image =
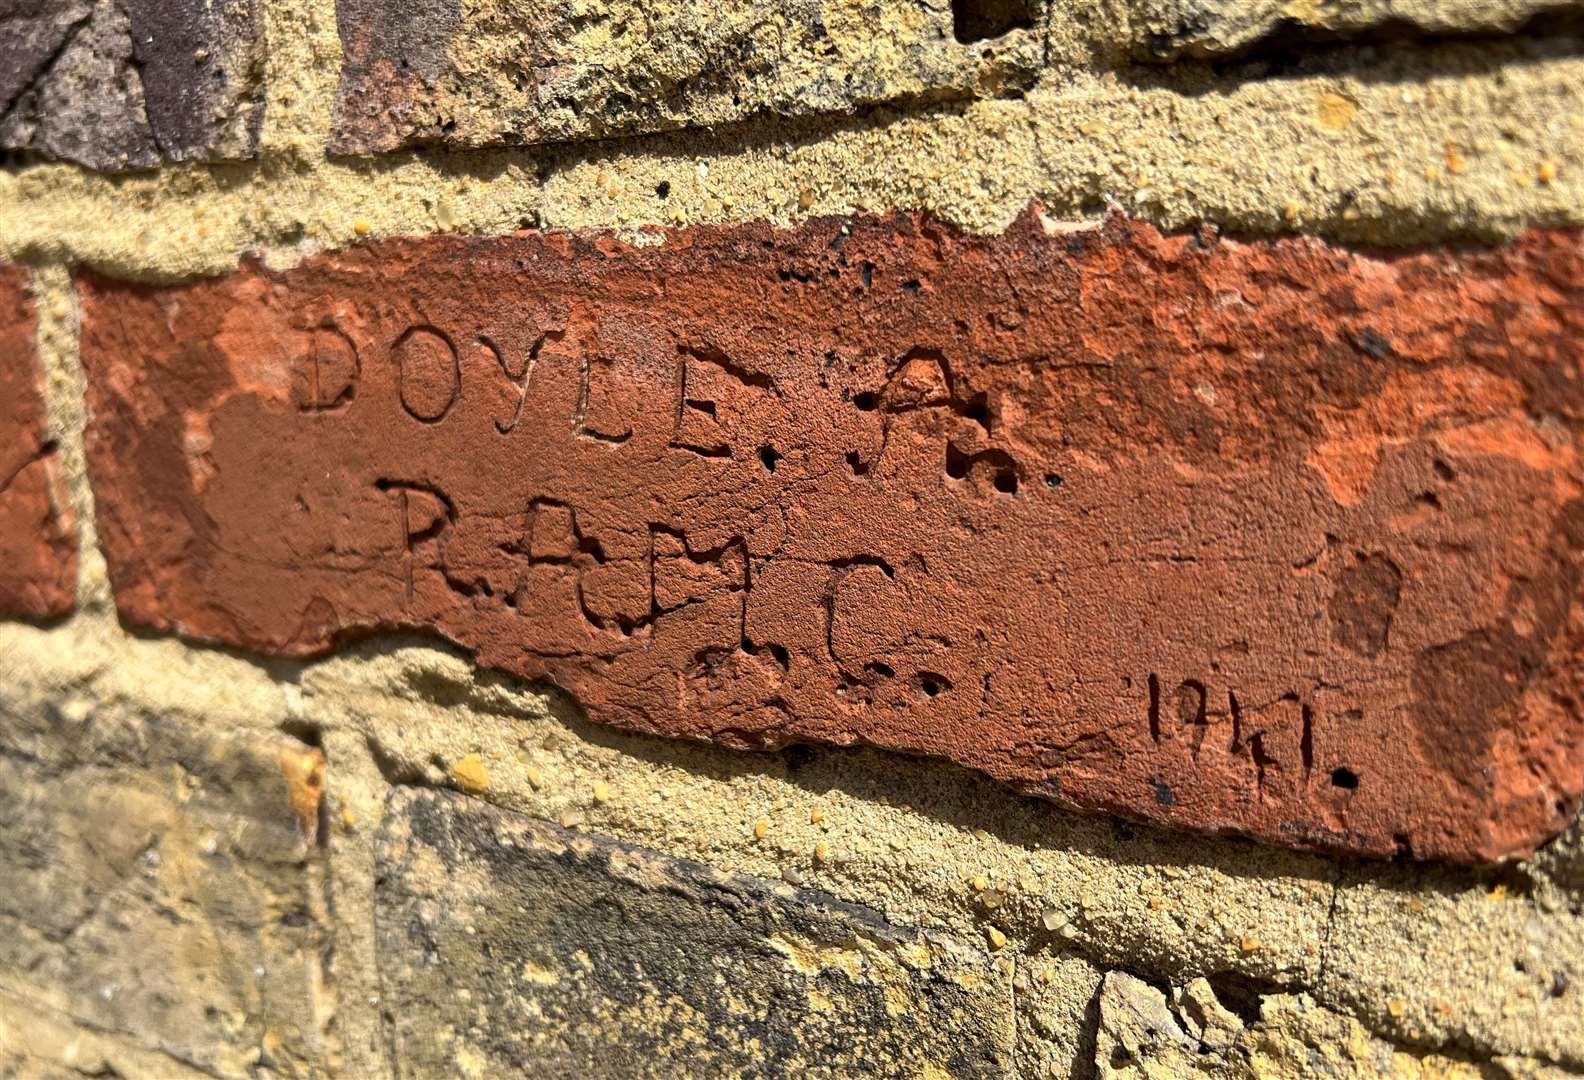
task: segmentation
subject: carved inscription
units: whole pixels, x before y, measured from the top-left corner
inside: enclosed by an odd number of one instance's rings
[[[302,349],[293,373],[293,396],[301,410],[307,412],[330,412],[344,407],[355,394],[360,372],[360,361],[356,348],[348,337],[333,325],[325,325],[305,334],[301,342]]]
[[[770,229],[706,229],[647,248],[586,235],[393,242],[176,290],[82,278],[95,497],[114,522],[104,540],[122,616],[132,623],[247,648],[316,655],[346,634],[425,629],[469,651],[481,665],[560,685],[600,722],[748,748],[858,742],[948,758],[1069,804],[1300,845],[1475,860],[1523,852],[1569,819],[1584,785],[1584,723],[1574,707],[1584,479],[1575,332],[1560,313],[1584,309],[1578,236],[1541,232],[1500,251],[1379,257],[1282,240],[1253,245],[1159,234],[1119,219],[1092,233],[1047,236],[1031,213],[1004,237],[964,238],[913,216]],[[268,294],[334,306],[335,318],[307,325],[286,401],[247,343],[276,340],[294,304],[260,305]],[[1370,290],[1343,312],[1327,306],[1362,280]],[[208,433],[200,470],[184,432]],[[235,333],[239,304],[258,325]]]
[[[409,416],[423,423],[437,423],[448,414],[460,394],[461,380],[458,354],[450,339],[436,329],[427,325],[407,328],[392,347],[392,355],[398,365],[400,399]]]
[[[1309,785],[1314,771],[1314,722],[1312,710],[1296,693],[1287,693],[1268,703],[1241,703],[1235,691],[1227,690],[1224,700],[1212,701],[1211,691],[1204,682],[1193,678],[1182,679],[1168,696],[1158,675],[1150,673],[1147,683],[1149,689],[1148,730],[1156,747],[1170,741],[1181,745],[1194,765],[1229,773],[1244,772],[1250,777],[1255,795],[1263,801],[1279,802],[1292,796],[1291,785]],[[1168,804],[1175,798],[1168,784],[1157,783],[1157,799]]]

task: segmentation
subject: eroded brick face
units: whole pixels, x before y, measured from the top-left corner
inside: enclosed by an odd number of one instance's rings
[[[1289,844],[1478,861],[1524,852],[1565,823],[1584,785],[1578,594],[1584,515],[1578,339],[1584,323],[1584,257],[1577,232],[1536,230],[1510,248],[1376,255],[1291,238],[1252,243],[1160,233],[1120,219],[1092,233],[1047,232],[1032,211],[1002,237],[965,237],[915,216],[679,231],[650,247],[584,234],[399,240],[316,258],[281,274],[250,265],[229,278],[160,289],[82,277],[91,470],[118,607],[132,624],[271,653],[317,655],[348,634],[432,630],[491,667],[560,685],[606,724],[745,747],[858,742],[948,758],[1067,804]]]
[[[1448,34],[1509,33],[1543,19],[1577,13],[1578,0],[1441,0],[1429,5],[1406,0],[1371,0],[1345,5],[1284,3],[1279,0],[1132,0],[1126,19],[1107,20],[1095,32],[1105,44],[1127,43],[1134,58],[1149,61],[1167,61],[1188,58],[1223,58],[1266,47],[1291,51],[1300,40],[1327,42],[1347,38],[1372,43],[1411,33],[1426,35]]]
[[[37,355],[35,314],[23,268],[0,265],[0,614],[43,619],[68,613],[73,605],[76,571],[76,535],[64,498],[55,446],[47,437]]]

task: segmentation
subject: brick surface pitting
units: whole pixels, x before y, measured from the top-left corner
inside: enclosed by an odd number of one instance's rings
[[[47,435],[38,364],[34,305],[27,291],[27,271],[0,263],[0,615],[46,618],[69,613],[74,601],[76,570],[76,534],[64,495],[55,447]]]
[[[738,5],[686,0],[661,5],[626,0],[597,4],[483,2],[463,7],[410,0],[337,0],[337,15],[345,58],[336,104],[331,149],[341,153],[375,153],[411,143],[436,142],[462,146],[529,144],[587,139],[734,122],[757,114],[800,115],[835,112],[896,100],[963,98],[1031,82],[1044,52],[1036,23],[1043,5],[1032,0],[990,5],[1007,13],[1003,18],[954,28],[952,7],[909,0],[821,3],[793,0]],[[995,34],[987,49],[956,39]]]
[[[410,790],[391,794],[377,840],[375,931],[381,963],[382,997],[398,1072],[402,1076],[445,1076],[465,1061],[485,1075],[792,1077],[814,1075],[1001,1077],[1013,1075],[1012,966],[956,942],[937,942],[889,924],[877,913],[818,892],[736,875],[535,821],[452,794]]]
[[[168,289],[81,278],[92,478],[118,607],[132,624],[269,652],[310,656],[352,633],[428,629],[471,650],[481,664],[561,685],[604,723],[755,749],[806,740],[937,754],[1070,804],[1292,844],[1478,861],[1525,851],[1567,822],[1584,783],[1578,594],[1584,515],[1577,339],[1584,322],[1584,260],[1577,232],[1536,230],[1510,248],[1375,255],[1308,241],[1168,237],[1121,219],[1084,234],[1044,228],[1033,210],[1002,237],[969,238],[914,216],[678,231],[657,247],[580,234],[397,241]]]
[[[247,158],[254,154],[262,115],[262,10],[257,0],[209,3],[196,0],[79,0],[5,0],[0,11],[0,148],[34,151],[106,171],[153,167],[159,163]]]

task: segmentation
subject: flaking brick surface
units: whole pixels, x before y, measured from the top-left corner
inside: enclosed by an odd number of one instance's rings
[[[675,1077],[1012,1076],[1011,964],[979,950],[891,925],[878,913],[812,890],[712,870],[707,866],[550,825],[450,793],[400,790],[391,794],[378,829],[375,931],[382,958],[382,994],[397,1075],[409,1077],[506,1071],[548,1076]]]

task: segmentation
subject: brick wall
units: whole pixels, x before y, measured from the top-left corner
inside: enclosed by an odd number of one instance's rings
[[[1566,0],[1320,4],[1141,0],[473,5],[276,0],[220,8],[136,0],[0,12],[0,431],[0,1076],[1567,1076],[1584,1072],[1584,719],[1579,671],[1584,427],[1584,10]]]

